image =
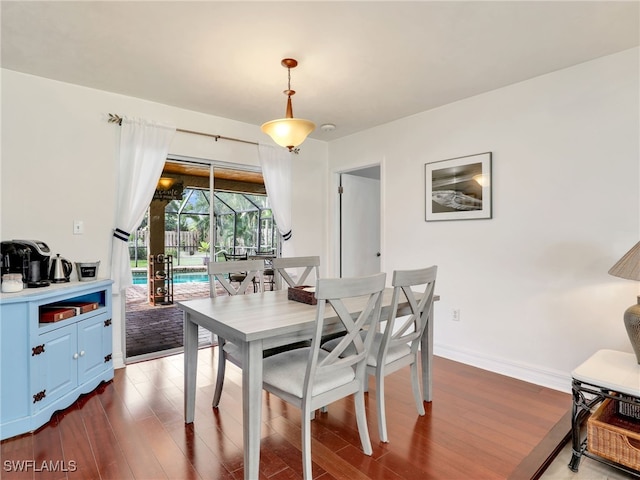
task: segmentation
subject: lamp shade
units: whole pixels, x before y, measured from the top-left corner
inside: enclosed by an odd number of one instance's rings
[[[628,251],[608,272],[610,275],[632,280],[640,281],[640,241],[635,246]]]
[[[640,281],[640,241],[635,246],[630,249],[609,271],[608,273],[614,276],[632,280]],[[639,365],[640,365],[640,295],[637,302],[626,310],[623,317],[626,330]]]
[[[283,118],[270,121],[265,123],[261,126],[261,130],[272,138],[278,145],[288,148],[291,150],[303,143],[306,138],[315,128],[315,124],[308,120],[297,118]]]

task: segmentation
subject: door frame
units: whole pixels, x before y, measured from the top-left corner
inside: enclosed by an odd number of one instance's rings
[[[164,162],[173,162],[191,164],[195,164],[209,168],[209,191],[213,193],[215,185],[214,170],[220,168],[246,171],[251,172],[262,172],[261,166],[251,165],[201,158],[185,156],[173,154],[168,154]],[[126,317],[127,309],[126,292],[121,297],[119,308],[121,316],[120,344],[122,349],[122,361],[125,366],[131,363],[167,356],[178,352],[177,349],[162,350],[131,357],[127,357],[127,324]],[[210,239],[214,239],[215,229],[215,222],[210,220]],[[210,219],[214,219],[214,206],[212,200],[209,206]],[[210,258],[212,258],[215,250],[214,241],[210,241]]]
[[[341,174],[348,174],[376,167],[379,169],[380,193],[380,217],[379,221],[380,233],[380,271],[386,271],[384,250],[385,240],[385,211],[384,207],[385,203],[384,174],[384,159],[379,162],[363,164],[344,169],[334,170],[332,176],[330,198],[333,199],[333,240],[334,250],[332,266],[335,277],[341,277],[342,238],[341,225],[341,196],[339,192],[339,188],[341,184]]]

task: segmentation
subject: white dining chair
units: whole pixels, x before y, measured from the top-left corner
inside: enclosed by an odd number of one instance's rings
[[[208,267],[208,273],[210,281],[210,296],[213,297],[217,296],[216,281],[222,286],[229,295],[245,294],[249,285],[257,284],[257,290],[263,291],[263,276],[264,262],[261,260],[233,260],[222,262],[209,262]],[[241,272],[241,277],[236,276],[239,272]],[[237,288],[233,284],[234,282],[238,284]]]
[[[210,289],[210,296],[215,297],[217,294],[216,281],[226,290],[229,295],[245,294],[247,291],[255,292],[256,288],[263,292],[263,278],[264,260],[235,260],[237,261],[215,262],[208,263],[208,270]],[[237,365],[239,364],[238,355],[233,353],[238,349],[234,344],[227,343],[225,339],[218,337],[217,341],[218,345],[218,366],[216,384],[213,401],[214,408],[218,405],[223,387],[226,370],[226,361],[228,360]],[[233,284],[233,275],[239,272],[243,272],[244,277],[236,288]],[[253,285],[253,288],[248,289],[249,285]]]
[[[314,272],[315,276],[311,285],[315,285],[319,277],[319,272],[320,260],[319,256],[306,256],[304,257],[286,257],[274,258],[272,261],[272,266],[277,275],[284,280],[289,287],[293,287],[305,285],[310,274]],[[299,270],[304,268],[301,274],[298,275]]]
[[[315,332],[310,346],[273,355],[263,360],[263,388],[268,392],[301,409],[303,469],[304,479],[312,479],[311,441],[310,424],[312,415],[315,410],[347,396],[354,395],[357,425],[363,450],[366,455],[373,454],[367,425],[364,396],[364,382],[367,356],[380,316],[382,295],[385,285],[386,274],[379,273],[371,276],[353,278],[319,279],[315,291],[317,299]],[[337,318],[346,333],[331,353],[321,349],[322,336],[327,318],[332,322]],[[366,305],[357,315],[349,309],[349,302],[342,301],[354,297],[364,297]],[[361,332],[369,326],[369,335],[362,337]],[[328,308],[333,310],[332,315],[327,315]]]
[[[417,410],[420,416],[425,414],[418,373],[419,349],[424,332],[432,318],[432,309],[437,271],[437,265],[426,268],[411,270],[397,270],[393,272],[392,285],[394,289],[390,313],[383,333],[376,331],[368,357],[366,370],[369,375],[374,376],[376,381],[378,426],[381,442],[388,442],[386,422],[384,383],[384,377],[404,367],[410,366],[412,388]],[[324,343],[322,348],[328,351],[334,351],[341,338],[337,338]],[[398,306],[402,297],[407,297],[409,312],[398,312]]]

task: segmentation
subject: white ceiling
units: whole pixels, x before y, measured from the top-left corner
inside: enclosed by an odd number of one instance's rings
[[[292,71],[293,116],[312,120],[318,125],[334,122],[336,129],[328,134],[317,128],[311,137],[329,140],[576,64],[640,45],[639,1],[559,1],[381,2],[221,2],[211,1],[185,2],[1,1],[1,63],[3,68],[127,95],[258,125],[285,114],[287,73],[279,62],[286,57],[296,58],[300,65]],[[133,116],[136,112],[110,112]]]

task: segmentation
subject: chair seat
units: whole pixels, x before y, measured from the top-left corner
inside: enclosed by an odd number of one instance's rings
[[[390,346],[387,351],[386,360],[386,365],[410,354],[410,349],[409,345],[404,343],[398,345]],[[377,356],[383,337],[383,333],[376,332],[372,344],[367,360],[367,365],[375,367],[377,364]],[[332,351],[338,344],[341,341],[342,337],[338,337],[324,343],[321,347],[323,350]],[[353,345],[350,345],[345,351],[345,353],[351,354],[355,352]],[[360,334],[364,342],[365,332],[361,332]]]
[[[304,381],[311,348],[300,348],[274,355],[265,359],[263,363],[263,382],[302,399]],[[329,375],[316,375],[311,396],[316,396],[349,383],[355,379],[355,373],[353,368],[349,366],[334,371]],[[330,354],[321,350],[317,361],[321,361]]]

